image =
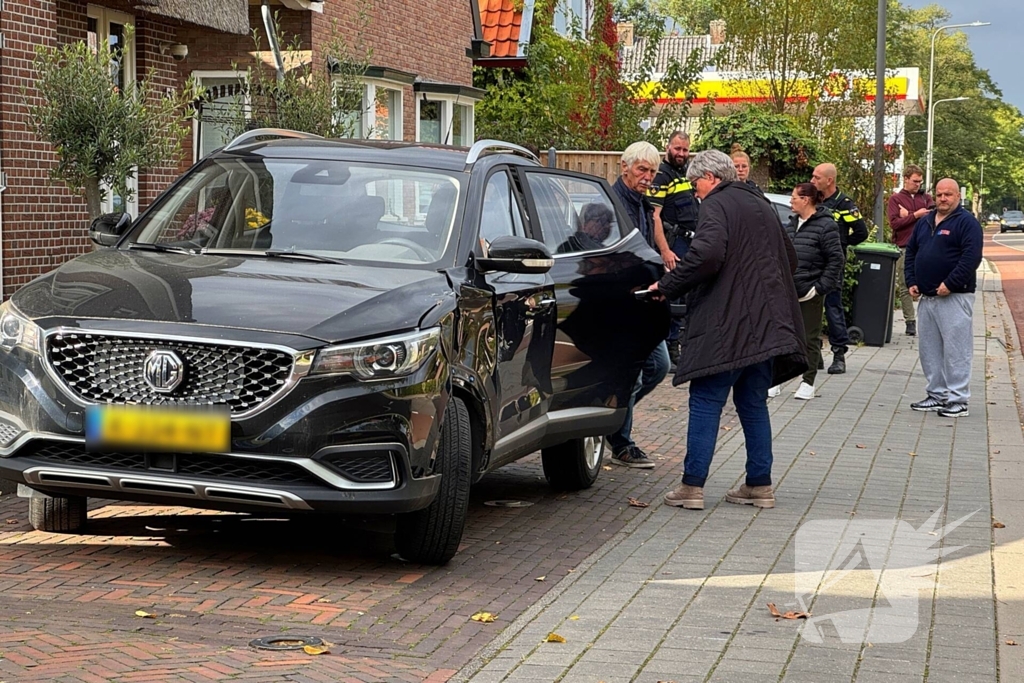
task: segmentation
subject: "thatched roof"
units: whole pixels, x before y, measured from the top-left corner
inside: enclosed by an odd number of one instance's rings
[[[250,31],[248,5],[247,0],[147,0],[137,5],[137,9],[150,13],[177,19],[192,24],[211,28],[232,34],[247,35]]]

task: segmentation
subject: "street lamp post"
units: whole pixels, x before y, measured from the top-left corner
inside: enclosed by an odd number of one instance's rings
[[[933,94],[934,76],[935,41],[940,32],[954,28],[961,28],[987,26],[991,23],[976,21],[971,23],[961,24],[952,24],[939,27],[933,33],[931,38],[929,76],[929,87],[927,104],[929,108],[928,123],[927,128],[928,132],[926,150],[926,170],[925,191],[931,190],[932,172],[933,121],[934,105],[932,101]]]
[[[946,102],[951,102],[964,101],[971,98],[963,96],[959,97],[942,99],[929,104],[929,113],[927,130],[928,132],[928,140],[926,150],[926,192],[931,189],[933,151],[934,119],[934,112],[937,105]]]

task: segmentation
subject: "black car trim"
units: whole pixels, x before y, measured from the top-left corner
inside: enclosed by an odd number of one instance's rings
[[[407,458],[407,451],[403,445],[397,442],[379,442],[326,447],[318,451],[311,457],[290,457],[261,454],[239,453],[235,452],[216,454],[225,457],[281,463],[299,466],[336,489],[344,491],[382,491],[394,489],[399,485],[398,467],[394,455],[403,458]],[[392,480],[387,482],[357,482],[347,478],[317,460],[322,456],[342,451],[347,450],[352,452],[385,451],[392,453]],[[11,457],[12,452],[21,450],[28,442],[34,440],[57,441],[80,444],[84,449],[85,443],[83,438],[48,433],[28,432],[19,437],[12,445],[0,451],[0,457]],[[60,468],[84,476],[96,473],[91,469],[83,468],[79,469],[71,468]]]
[[[89,335],[125,338],[136,338],[231,347],[251,347],[278,351],[292,356],[293,360],[292,370],[284,384],[273,394],[253,408],[246,411],[231,414],[232,421],[247,419],[271,407],[287,395],[310,370],[316,354],[315,350],[298,351],[287,346],[246,341],[236,339],[210,338],[117,330],[60,327],[42,330],[43,344],[40,362],[48,376],[76,404],[85,407],[100,404],[82,399],[64,380],[51,365],[48,354],[50,339],[54,336],[62,334],[79,336]]]
[[[589,426],[593,423],[614,419],[618,410],[614,408],[598,407],[583,407],[566,409],[549,412],[525,426],[497,440],[492,451],[492,460],[502,460],[512,453],[519,453],[528,450],[535,450],[545,437],[578,431],[590,433]],[[558,429],[572,424],[572,429]],[[568,436],[563,441],[574,437]]]
[[[180,479],[169,480],[158,477],[151,477],[102,471],[85,473],[78,470],[43,466],[27,468],[23,474],[27,484],[40,487],[53,486],[76,488],[101,491],[136,492],[155,493],[160,495],[187,498],[196,498],[209,501],[227,500],[265,506],[301,510],[312,510],[310,506],[298,496],[289,492],[257,487],[217,484],[198,480]]]
[[[640,233],[634,226],[633,230],[628,233],[618,241],[610,245],[598,249],[574,252],[565,252],[552,254],[552,258],[557,259],[574,258],[605,255],[619,250],[625,243],[633,238],[634,234]]]

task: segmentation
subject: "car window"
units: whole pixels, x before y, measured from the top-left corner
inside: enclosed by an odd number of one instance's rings
[[[1006,220],[1016,220],[1018,221],[1024,219],[1024,212],[1018,211],[1007,211],[1003,217]]]
[[[526,173],[537,212],[543,240],[553,253],[575,253],[600,249],[615,243],[622,237],[613,204],[600,182],[548,173]]]
[[[773,202],[772,205],[776,211],[783,225],[787,225],[794,214],[790,206]]]
[[[497,171],[488,178],[485,190],[479,230],[479,235],[482,242],[488,244],[498,237],[505,236],[524,236],[523,222],[518,202],[515,196],[508,174],[503,171]]]
[[[412,265],[435,263],[444,252],[451,237],[460,188],[457,176],[426,170],[330,160],[224,158],[209,160],[173,189],[139,222],[130,241],[204,249],[312,251],[344,260],[363,260]]]

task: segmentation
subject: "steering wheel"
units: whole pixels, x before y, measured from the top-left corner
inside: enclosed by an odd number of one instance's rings
[[[431,252],[421,245],[409,239],[397,237],[392,237],[381,241],[379,244],[391,244],[401,246],[406,248],[413,252],[417,257],[425,262],[432,262],[436,260],[435,256]]]

